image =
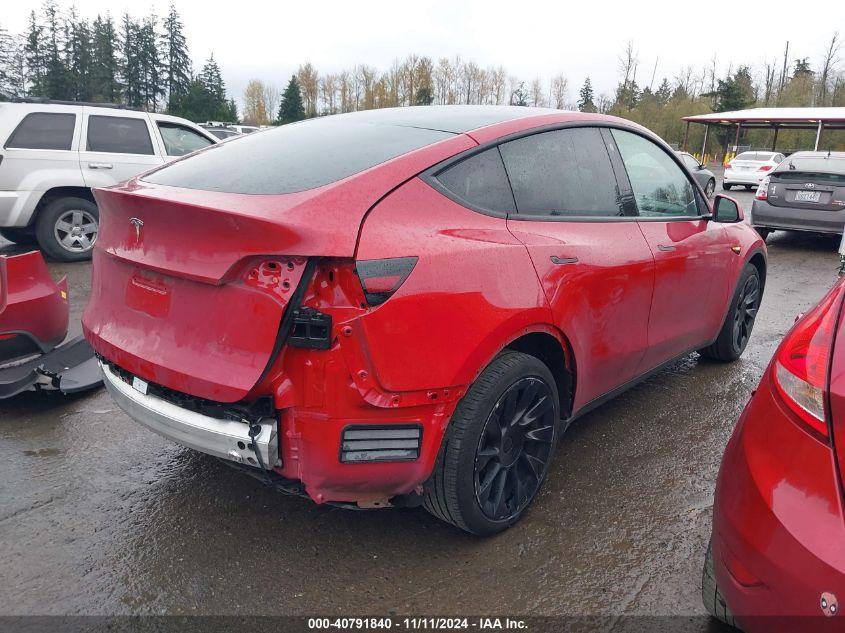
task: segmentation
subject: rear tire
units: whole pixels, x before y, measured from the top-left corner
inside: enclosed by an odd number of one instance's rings
[[[754,265],[747,263],[743,269],[732,297],[723,325],[715,342],[709,346],[698,351],[702,356],[724,362],[731,362],[736,360],[742,355],[750,337],[760,304],[763,290],[759,273]]]
[[[722,185],[722,189],[725,190],[730,191],[734,185],[723,182]]]
[[[37,240],[34,234],[26,229],[12,228],[0,229],[0,235],[7,240],[16,244],[29,246],[37,244]]]
[[[432,475],[425,487],[424,506],[434,516],[472,534],[487,536],[500,532],[517,522],[534,499],[546,475],[558,436],[560,411],[556,383],[548,367],[535,357],[520,352],[506,351],[494,359],[475,381],[457,407],[448,428]]]
[[[87,199],[76,197],[64,197],[53,200],[39,213],[36,224],[36,234],[38,243],[45,253],[54,259],[67,262],[87,260],[91,258],[92,249],[98,235],[98,209],[95,203]]]
[[[744,185],[745,190],[748,191],[752,190],[753,186],[754,185]]]
[[[711,616],[724,623],[733,627],[738,628],[734,617],[720,592],[713,570],[713,561],[712,546],[709,542],[705,558],[702,575],[702,600],[707,611]]]

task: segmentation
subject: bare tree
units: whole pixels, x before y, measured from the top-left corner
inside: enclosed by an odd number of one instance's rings
[[[532,81],[530,92],[530,102],[533,107],[546,107],[546,102],[542,83],[539,76]]]
[[[818,105],[824,106],[827,99],[829,83],[831,75],[839,61],[838,55],[841,43],[839,39],[839,33],[835,32],[828,45],[823,58],[819,79],[819,96]]]
[[[300,66],[297,72],[297,79],[299,83],[306,117],[313,117],[317,115],[317,111],[319,92],[319,76],[317,70],[309,61]]]
[[[263,82],[256,79],[249,81],[245,89],[244,94],[243,123],[251,125],[265,125],[269,123],[270,119],[265,98],[267,89]]]
[[[566,101],[568,89],[568,80],[563,74],[559,74],[551,79],[550,100],[549,98],[550,105],[558,109],[564,109],[566,106]]]

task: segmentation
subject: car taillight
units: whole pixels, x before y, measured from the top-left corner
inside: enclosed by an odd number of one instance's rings
[[[765,171],[763,172],[769,171],[774,167],[770,165],[763,165],[757,170],[761,171]]]
[[[356,271],[363,287],[367,303],[372,307],[382,304],[393,295],[409,276],[417,261],[418,257],[401,257],[396,258],[373,260],[358,260],[355,265]]]
[[[764,201],[767,200],[767,193],[768,187],[770,183],[770,177],[766,176],[763,180],[758,187],[755,195],[755,199]]]
[[[786,404],[809,428],[827,440],[829,433],[825,409],[825,395],[831,350],[843,286],[838,284],[820,303],[800,319],[786,337],[776,353],[774,365],[774,381],[778,392]]]

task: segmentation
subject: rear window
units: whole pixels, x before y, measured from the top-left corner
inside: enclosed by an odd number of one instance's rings
[[[58,150],[71,150],[76,119],[76,115],[72,113],[29,113],[24,118],[10,136],[5,146],[6,148],[25,149]]]
[[[100,116],[89,116],[87,134],[87,147],[89,151],[132,154],[152,155],[154,152],[146,121],[139,118]]]
[[[281,126],[259,134],[246,135],[236,142],[219,144],[185,160],[175,162],[146,176],[144,180],[152,183],[201,190],[249,194],[284,194],[316,188],[345,178],[403,154],[453,136],[449,133],[419,128],[351,122],[347,119],[334,121],[330,117]]]
[[[772,159],[774,153],[758,152],[743,152],[735,157],[736,160],[759,161],[768,161]]]
[[[801,157],[796,157],[792,158],[788,158],[779,165],[773,173],[783,180],[799,179],[803,179],[807,178],[808,173],[814,173],[825,174],[835,176],[845,176],[845,158],[831,157],[809,157],[805,158]]]

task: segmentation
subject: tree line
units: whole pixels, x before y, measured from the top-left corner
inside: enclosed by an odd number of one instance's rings
[[[383,69],[362,63],[333,72],[320,72],[309,61],[300,65],[281,94],[272,84],[256,79],[249,82],[243,94],[242,122],[259,125],[287,123],[312,117],[377,108],[438,104],[502,104],[548,107],[614,114],[641,123],[672,143],[680,143],[685,134],[682,116],[764,106],[845,106],[845,74],[840,67],[840,36],[836,32],[814,56],[796,57],[787,44],[782,57],[773,51],[763,64],[719,64],[715,55],[705,68],[684,67],[672,77],[657,77],[658,62],[643,71],[634,42],[627,42],[619,55],[618,82],[613,92],[596,92],[589,76],[573,91],[564,72],[545,80],[538,77],[528,80],[511,74],[502,66],[481,66],[472,60],[411,54]],[[238,122],[236,102],[229,96],[219,66],[212,54],[197,72],[193,67],[181,17],[173,5],[165,17],[150,14],[138,19],[126,13],[117,22],[108,14],[88,21],[73,8],[63,12],[55,0],[47,0],[38,13],[32,12],[23,33],[9,34],[0,26],[0,91],[11,96],[118,103],[137,108],[167,112],[196,121],[215,120]],[[783,148],[806,147],[811,132],[782,132],[779,138]],[[745,130],[740,143],[765,147],[769,131]],[[729,132],[722,131],[710,136],[707,151],[716,152],[727,144]],[[689,145],[700,149],[703,130],[693,125]],[[830,133],[825,147],[845,148],[837,133]]]
[[[198,72],[194,72],[181,18],[174,5],[163,18],[152,13],[142,18],[136,18],[126,13],[117,21],[109,15],[97,15],[93,21],[81,16],[74,7],[63,12],[55,0],[47,0],[39,12],[31,11],[25,31],[12,35],[0,25],[0,92],[10,97],[41,97],[46,99],[114,103],[151,111],[164,111],[196,121],[212,120],[237,121],[237,109],[234,100],[229,99],[219,66],[212,55]]]

